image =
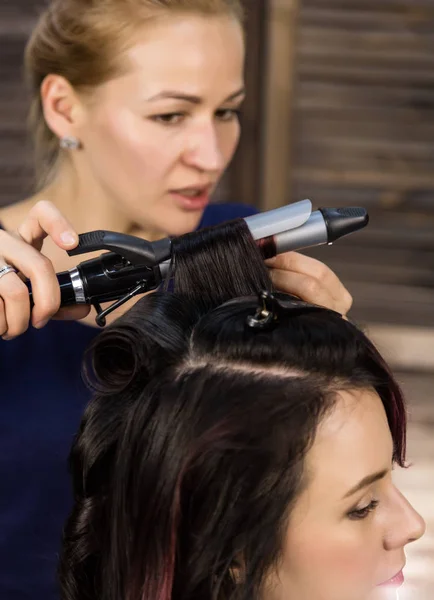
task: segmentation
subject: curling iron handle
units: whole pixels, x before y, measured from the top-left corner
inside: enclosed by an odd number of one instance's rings
[[[77,304],[76,297],[73,286],[71,280],[71,273],[68,271],[64,271],[56,274],[59,283],[61,294],[61,306],[69,306]],[[29,290],[29,294],[30,304],[32,308],[34,304],[31,284],[30,280],[23,281]]]

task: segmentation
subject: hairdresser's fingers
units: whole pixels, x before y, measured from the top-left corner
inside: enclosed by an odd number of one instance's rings
[[[39,201],[32,208],[26,218],[17,229],[17,233],[20,238],[40,251],[44,239],[49,235],[56,245],[63,249],[68,250],[76,247],[78,243],[78,236],[71,224],[55,206],[55,205],[48,201]]]
[[[54,320],[79,320],[85,318],[89,314],[91,310],[91,306],[85,305],[81,305],[79,306],[73,306],[61,308],[53,317]]]
[[[329,289],[326,287],[317,279],[308,275],[277,269],[271,269],[271,276],[274,287],[278,290],[294,295],[307,302],[319,305],[336,311],[344,315],[339,305],[330,293]]]
[[[287,252],[267,261],[268,266],[275,268],[307,275],[319,280],[324,286],[328,287],[332,296],[338,300],[343,296],[349,294],[335,273],[326,265],[322,262],[311,257],[295,252]],[[345,299],[349,302],[349,297]]]
[[[334,309],[344,315],[348,313],[353,303],[353,299],[351,295],[334,272],[322,262],[315,259],[296,252],[290,252],[278,256],[267,261],[267,265],[272,268],[272,272],[276,269],[305,276],[306,288],[305,294],[312,296],[311,288],[315,292],[318,287],[325,290],[327,296],[331,297]]]
[[[6,333],[7,329],[7,324],[5,310],[5,306],[2,298],[0,296],[0,336],[2,336]]]
[[[28,327],[30,315],[30,306],[28,290],[24,283],[17,274],[13,272],[9,272],[2,276],[0,280],[0,333],[3,339],[11,339],[26,331]],[[0,266],[9,265],[10,261],[0,257]]]
[[[34,303],[31,319],[34,326],[41,327],[57,312],[60,306],[60,289],[53,265],[49,259],[20,238],[0,231],[0,249],[6,263],[12,265],[25,277],[30,279],[32,287],[32,294]],[[20,322],[26,319],[28,325],[30,305],[28,289],[21,279],[15,275],[13,279],[8,273],[0,281],[0,294],[5,302],[8,325],[8,329],[12,328],[15,336],[23,333],[27,328],[21,328],[15,320],[11,323],[10,316],[10,310],[16,315],[19,307],[21,317]]]
[[[78,242],[78,237],[72,226],[54,205],[47,201],[41,201],[34,205],[27,216],[14,233],[0,232],[0,248],[8,263],[13,265],[26,277],[31,280],[34,305],[31,316],[32,324],[37,327],[42,327],[60,309],[60,290],[54,267],[49,259],[40,253],[43,241],[47,236],[51,237],[55,244],[64,249],[70,249],[76,246]],[[8,326],[7,337],[19,335],[27,329],[30,316],[28,307],[29,301],[27,289],[21,281],[21,290],[14,289],[11,278],[7,287],[2,295],[6,305],[6,315]],[[19,303],[15,297],[26,293],[26,308],[23,301]],[[79,315],[84,313],[80,310]]]

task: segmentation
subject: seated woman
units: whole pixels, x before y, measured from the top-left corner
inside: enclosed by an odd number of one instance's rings
[[[83,420],[71,454],[75,504],[65,529],[60,575],[63,600],[378,600],[388,598],[402,581],[406,545],[422,536],[425,523],[392,483],[392,465],[405,466],[406,415],[402,393],[380,354],[360,330],[336,313],[281,294],[274,296],[266,267],[243,221],[188,235],[174,241],[174,293],[163,292],[148,296],[98,337],[92,350],[92,366],[88,378],[96,391]]]

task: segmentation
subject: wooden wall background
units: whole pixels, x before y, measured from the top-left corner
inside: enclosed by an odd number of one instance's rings
[[[28,101],[22,79],[22,58],[25,41],[33,25],[37,8],[37,2],[17,0],[13,3],[6,0],[0,0],[0,205],[5,205],[24,198],[32,189],[31,151],[26,134],[26,118]]]
[[[292,144],[287,186],[291,200],[309,197],[317,205],[360,205],[369,208],[372,222],[365,232],[337,243],[335,247],[312,252],[332,265],[350,288],[357,300],[354,315],[362,321],[434,326],[434,2],[430,0],[299,0],[296,32],[295,85],[292,100]]]

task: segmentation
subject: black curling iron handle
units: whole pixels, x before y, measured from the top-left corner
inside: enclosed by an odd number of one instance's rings
[[[83,262],[69,271],[63,272],[57,274],[61,292],[61,307],[82,304],[91,304],[114,301],[126,295],[140,283],[146,282],[147,289],[151,290],[158,286],[159,280],[154,270],[143,265],[137,266],[132,265],[122,257],[114,253],[106,253],[99,257]],[[29,290],[31,306],[33,306],[33,297],[30,280],[26,280],[26,284]]]
[[[56,274],[59,283],[61,294],[61,306],[71,306],[77,304],[76,297],[73,286],[71,280],[71,275],[69,271],[65,271]],[[32,308],[34,305],[32,289],[30,280],[27,280],[24,282],[27,287],[29,291],[30,304]]]

